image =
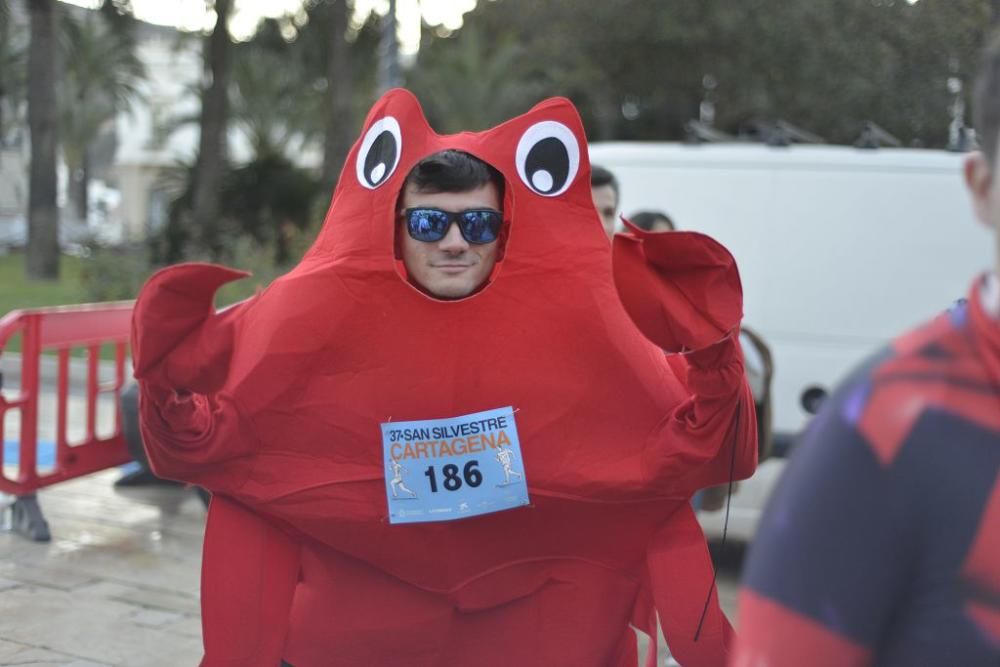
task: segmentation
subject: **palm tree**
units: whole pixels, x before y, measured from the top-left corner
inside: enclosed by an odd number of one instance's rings
[[[0,147],[2,147],[11,119],[7,114],[16,115],[24,97],[26,80],[25,61],[26,50],[21,40],[15,38],[15,33],[12,33],[12,14],[7,0],[0,0]]]
[[[233,48],[233,63],[230,75],[230,106],[232,124],[243,131],[253,147],[256,159],[287,154],[292,141],[305,142],[314,138],[317,133],[315,120],[321,112],[320,107],[323,100],[311,90],[306,76],[299,67],[289,66],[292,59],[292,48],[280,34],[280,26],[276,20],[268,19],[261,23],[252,39]]]
[[[88,13],[78,20],[66,14],[62,21],[62,44],[65,62],[59,98],[59,117],[63,154],[71,179],[71,188],[78,218],[85,221],[88,209],[87,190],[89,182],[89,160],[90,146],[117,114],[128,109],[132,101],[140,96],[138,86],[146,74],[144,66],[135,53],[130,37],[93,13]]]
[[[327,0],[327,18],[330,35],[326,69],[327,90],[330,108],[324,115],[326,122],[324,132],[324,151],[322,173],[322,184],[329,189],[334,184],[339,170],[351,147],[355,126],[352,120],[351,102],[354,92],[354,82],[351,52],[347,38],[348,21],[353,9],[353,3],[346,0]]]
[[[227,91],[231,43],[228,27],[228,20],[232,7],[232,0],[215,0],[216,23],[205,49],[205,85],[202,92],[201,129],[194,183],[193,210],[193,222],[196,233],[202,237],[214,256],[221,251],[221,239],[217,238],[218,218],[220,210],[222,182],[226,157],[227,118],[228,114]]]
[[[54,0],[28,0],[30,26],[28,108],[29,128],[31,140],[31,162],[29,188],[29,205],[26,274],[29,279],[59,279],[59,256],[56,163],[57,126],[55,96],[55,70],[54,59],[56,40]]]
[[[533,82],[514,74],[524,70],[519,66],[526,59],[526,52],[522,45],[507,39],[492,43],[485,38],[479,26],[470,22],[453,37],[433,41],[426,53],[422,49],[418,67],[411,71],[408,82],[425,106],[425,110],[437,130],[447,132],[490,127],[521,112],[541,97],[542,90]]]

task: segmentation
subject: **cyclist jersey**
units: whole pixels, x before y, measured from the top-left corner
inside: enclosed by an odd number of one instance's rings
[[[815,418],[773,495],[745,567],[735,666],[850,665],[1000,665],[1000,335],[995,276],[977,281],[969,298],[929,324],[902,337],[847,379]]]

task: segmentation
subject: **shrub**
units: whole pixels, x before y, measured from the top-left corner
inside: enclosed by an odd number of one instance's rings
[[[147,248],[143,245],[134,244],[114,247],[89,246],[89,251],[82,259],[80,277],[86,299],[91,302],[126,300],[134,299],[139,289],[155,268],[150,265]]]

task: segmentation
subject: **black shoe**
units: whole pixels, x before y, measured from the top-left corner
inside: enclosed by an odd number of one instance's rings
[[[164,485],[179,486],[181,483],[157,477],[153,472],[144,468],[142,468],[126,474],[114,482],[114,487],[130,487],[154,485]]]

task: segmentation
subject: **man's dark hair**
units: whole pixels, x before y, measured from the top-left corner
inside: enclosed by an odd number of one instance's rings
[[[613,173],[607,169],[598,165],[591,165],[591,187],[593,188],[610,185],[615,193],[616,201],[620,198],[619,184]]]
[[[672,231],[676,229],[673,221],[667,214],[657,211],[641,211],[635,213],[628,218],[629,222],[646,231],[651,231],[656,223],[661,222],[667,224]]]
[[[992,169],[996,168],[998,133],[1000,129],[1000,33],[995,33],[983,54],[974,94],[974,122],[981,149]]]
[[[501,173],[489,164],[466,152],[449,149],[428,156],[416,164],[407,177],[404,187],[411,185],[421,192],[431,193],[448,192],[446,193],[463,192],[477,189],[491,182],[496,186],[501,202],[504,195],[504,179]]]

